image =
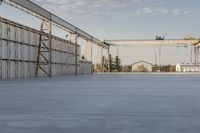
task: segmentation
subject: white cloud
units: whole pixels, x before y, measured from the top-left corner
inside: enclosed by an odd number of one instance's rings
[[[166,8],[158,8],[157,11],[158,12],[161,14],[163,14],[167,15],[170,11]]]
[[[138,16],[149,15],[186,15],[190,14],[190,11],[178,9],[171,9],[164,7],[163,6],[161,0],[34,0],[35,2],[54,13],[62,17],[73,19],[76,18],[80,19],[84,18],[93,17],[133,17],[134,15]]]

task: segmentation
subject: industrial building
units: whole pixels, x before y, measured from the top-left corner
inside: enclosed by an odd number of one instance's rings
[[[200,66],[199,65],[187,64],[177,64],[176,67],[176,72],[200,72]]]
[[[132,67],[132,72],[152,72],[153,70],[153,64],[149,63],[145,61],[141,61],[134,63],[130,66]]]

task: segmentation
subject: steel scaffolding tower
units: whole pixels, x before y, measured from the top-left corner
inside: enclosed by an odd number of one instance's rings
[[[42,20],[40,31],[39,42],[37,58],[36,69],[36,77],[38,76],[39,70],[43,71],[46,75],[50,77],[52,76],[51,67],[51,39],[52,23],[50,21]]]

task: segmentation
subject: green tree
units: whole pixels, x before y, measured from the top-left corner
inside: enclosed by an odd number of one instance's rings
[[[81,58],[83,60],[85,60],[85,56],[83,54]]]
[[[121,66],[121,61],[117,55],[114,60],[113,58],[110,54],[109,56],[109,59],[105,59],[105,57],[103,57],[102,61],[104,61],[104,64],[103,62],[101,63],[105,65],[103,66],[101,67],[104,68],[104,72],[120,72],[122,67]]]
[[[112,54],[110,54],[108,59],[105,59],[104,70],[106,72],[113,72],[114,68],[114,64],[113,59],[111,55]]]
[[[104,72],[109,72],[108,69],[108,59],[105,59],[104,66]]]
[[[115,66],[115,65],[112,55],[110,53],[108,63],[109,63],[108,66],[109,67],[108,70],[110,72],[114,72]]]
[[[120,72],[121,70],[121,61],[117,55],[115,58],[115,63],[114,61],[115,65],[115,70],[116,72]]]

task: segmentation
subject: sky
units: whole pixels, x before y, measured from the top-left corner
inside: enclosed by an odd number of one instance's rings
[[[90,34],[101,40],[120,39],[154,39],[156,35],[165,35],[166,39],[181,39],[187,36],[193,36],[200,39],[199,31],[200,17],[200,7],[199,9],[200,1],[198,0],[32,0],[32,1],[59,16]],[[119,48],[119,56],[121,59],[123,64],[131,64],[140,60],[147,61],[154,64],[155,62],[155,54],[158,61],[159,47],[134,47],[132,48]],[[182,63],[190,62],[190,48],[183,48],[178,46],[176,47],[161,47],[161,64],[175,64],[179,62]],[[22,23],[36,27],[39,27],[36,19],[32,18],[22,13],[18,12],[11,8],[3,4],[0,8],[0,15],[13,19]],[[114,57],[117,52],[116,48],[112,46],[111,53]]]

